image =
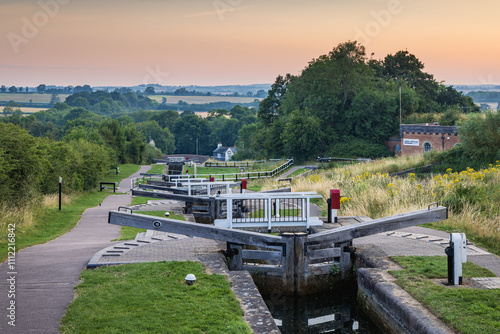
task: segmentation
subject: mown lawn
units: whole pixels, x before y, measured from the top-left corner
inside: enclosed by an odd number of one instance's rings
[[[76,287],[77,297],[71,304],[62,320],[60,329],[62,333],[178,333],[232,333],[236,334],[251,333],[250,327],[242,320],[242,312],[229,284],[222,275],[206,274],[201,263],[189,262],[167,262],[132,264],[104,267],[84,271],[81,276],[81,283]],[[185,284],[185,276],[190,273],[196,275],[196,282],[192,285]]]
[[[440,279],[437,281],[446,281],[447,275],[447,257],[431,257],[415,256],[413,257],[394,257],[394,260],[401,264],[405,269],[390,272],[397,278],[397,283],[447,324],[451,328],[457,332],[464,334],[474,333],[489,334],[498,334],[500,327],[500,290],[481,290],[465,286],[446,286],[432,279]],[[468,262],[463,265],[463,279],[475,277],[496,277],[493,273],[472,263]]]

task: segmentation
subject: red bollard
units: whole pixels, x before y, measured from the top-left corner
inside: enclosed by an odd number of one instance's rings
[[[340,190],[336,189],[331,189],[331,209],[330,207],[331,212],[331,216],[333,219],[336,224],[337,222],[337,212],[340,208],[340,198],[341,198],[340,194]]]
[[[241,193],[245,193],[245,191],[247,188],[247,181],[246,179],[242,179],[241,186]]]

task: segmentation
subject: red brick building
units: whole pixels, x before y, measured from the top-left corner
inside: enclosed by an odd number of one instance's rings
[[[400,135],[401,139],[399,145],[395,147],[397,155],[411,155],[426,152],[432,150],[436,150],[441,151],[448,150],[455,146],[459,141],[457,126],[441,126],[438,124],[400,124]]]

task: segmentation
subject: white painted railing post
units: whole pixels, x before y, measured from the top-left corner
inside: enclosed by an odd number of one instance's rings
[[[272,198],[266,198],[265,200],[267,201],[266,206],[268,209],[268,215],[266,215],[266,218],[268,218],[268,231],[270,232],[272,229]]]
[[[306,206],[301,210],[306,212],[306,229],[309,230],[310,220],[310,214],[309,210],[310,200],[308,197],[306,200]]]
[[[227,198],[226,202],[227,214],[226,214],[229,224],[229,228],[232,229],[232,218],[233,220],[232,214],[232,210],[233,202],[232,204],[233,199],[231,198]]]

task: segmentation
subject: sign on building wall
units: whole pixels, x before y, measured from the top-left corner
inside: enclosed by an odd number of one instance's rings
[[[419,140],[417,139],[403,139],[403,145],[408,146],[419,146]]]

